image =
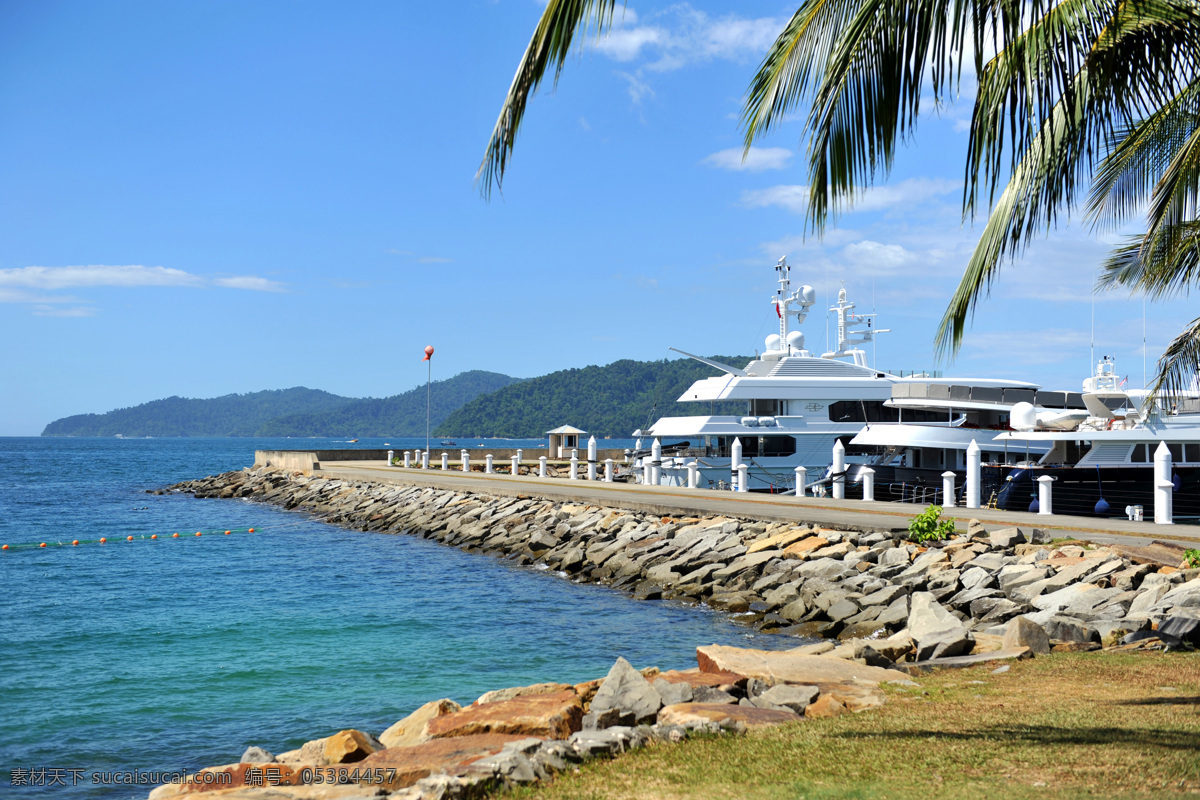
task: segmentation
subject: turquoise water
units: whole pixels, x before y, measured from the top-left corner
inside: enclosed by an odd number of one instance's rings
[[[467,703],[489,689],[549,680],[571,682],[601,676],[619,654],[639,666],[694,667],[694,646],[714,642],[771,648],[795,645],[795,641],[751,633],[706,609],[632,600],[606,588],[571,583],[545,571],[467,553],[413,537],[349,531],[287,511],[240,501],[147,495],[144,490],[248,465],[255,449],[333,447],[336,440],[174,439],[147,440],[0,438],[0,543],[49,542],[51,548],[0,552],[0,797],[144,798],[151,787],[94,785],[95,773],[134,770],[174,771],[232,762],[252,743],[278,753],[348,726],[377,733],[424,702],[445,696]],[[13,771],[40,768],[83,771],[60,773],[67,786],[12,786]],[[250,528],[257,532],[193,537],[196,530]],[[103,537],[111,542],[74,548],[53,543]],[[396,440],[397,449],[417,446],[416,440]],[[380,447],[383,441],[362,441],[360,447]]]

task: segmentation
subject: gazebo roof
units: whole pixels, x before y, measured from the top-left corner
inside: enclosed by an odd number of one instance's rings
[[[564,425],[547,432],[547,435],[554,434],[573,434],[582,435],[588,432],[568,425]]]

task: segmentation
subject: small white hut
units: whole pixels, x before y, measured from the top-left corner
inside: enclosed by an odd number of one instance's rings
[[[580,437],[586,435],[587,432],[568,425],[565,425],[547,432],[548,440],[548,453],[550,458],[557,459],[570,458],[570,450],[580,448]]]

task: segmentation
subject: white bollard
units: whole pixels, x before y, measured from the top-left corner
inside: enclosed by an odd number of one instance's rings
[[[1165,442],[1161,442],[1154,453],[1154,466],[1153,470],[1154,490],[1154,524],[1173,524],[1173,494],[1174,486],[1171,478],[1172,460],[1170,452]]]
[[[981,451],[976,441],[972,439],[966,451],[966,507],[974,509],[980,508]]]
[[[404,454],[403,464],[406,469],[410,468],[411,460],[411,454],[408,450]]]
[[[688,478],[688,488],[693,489],[698,488],[699,478],[699,473],[698,464],[695,460],[687,464]]]
[[[545,478],[547,474],[547,457],[542,455],[539,459],[539,478]]]
[[[863,467],[860,471],[860,475],[862,479],[863,487],[863,501],[875,501],[874,490],[874,479],[875,471],[869,467]]]
[[[743,448],[739,438],[735,438],[730,448],[731,458],[731,484],[736,490],[738,479],[738,469],[742,459]]]
[[[514,477],[519,476],[520,472],[520,460],[519,456],[514,454],[511,460],[511,475]]]
[[[846,470],[845,453],[845,447],[840,439],[835,442],[832,452],[832,467],[831,465],[833,498],[839,500],[845,499],[845,474]]]
[[[942,473],[943,483],[943,507],[948,508],[955,506],[955,482],[956,476],[953,471],[946,471]]]
[[[614,462],[612,458],[608,458],[605,462],[605,482],[614,483]]]
[[[660,440],[656,437],[652,442],[651,465],[651,483],[656,486],[660,484],[661,480],[662,451]]]
[[[485,457],[485,474],[493,474],[493,454],[489,453]]]
[[[391,467],[394,457],[394,450],[387,450],[387,465]]]
[[[737,492],[749,492],[749,464],[741,463],[738,468],[738,477]]]
[[[449,458],[448,453],[443,452],[441,457],[442,467],[444,471],[449,469]]]
[[[651,467],[649,459],[641,459],[642,481],[641,481],[643,485],[649,485],[651,480]]]
[[[466,449],[461,452],[461,468],[464,473],[469,472],[470,470],[469,452]]]
[[[429,450],[421,452],[421,469],[429,469]]]
[[[795,497],[805,497],[807,489],[807,469],[803,466],[797,466],[794,471],[796,476],[795,487]]]
[[[597,444],[594,436],[589,438],[587,453],[587,460],[588,468],[587,473],[589,481],[595,481],[597,477]]]
[[[1039,515],[1052,515],[1052,494],[1051,485],[1055,478],[1048,475],[1043,475],[1037,479],[1039,486]]]
[[[569,474],[569,479],[574,481],[578,479],[578,451],[574,449],[571,452]]]

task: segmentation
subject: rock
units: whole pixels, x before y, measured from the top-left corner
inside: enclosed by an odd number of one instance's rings
[[[814,702],[806,707],[804,714],[806,718],[823,718],[839,716],[843,714],[849,713],[847,706],[832,695],[822,695]]]
[[[658,713],[658,725],[680,725],[686,727],[705,727],[709,724],[716,724],[723,728],[734,727],[739,723],[747,727],[757,727],[772,726],[797,721],[801,718],[791,711],[785,711],[747,706],[698,703],[684,703],[665,707]]]
[[[1043,655],[1050,653],[1050,644],[1049,637],[1044,629],[1036,623],[1022,616],[1018,616],[1009,621],[1002,644],[1002,649],[1007,650],[1022,647],[1028,648],[1031,653]]]
[[[379,736],[379,741],[387,748],[416,745],[434,738],[427,731],[427,723],[435,718],[459,711],[461,707],[451,699],[443,699],[426,703],[411,714],[392,725]]]
[[[249,746],[238,762],[243,763],[258,764],[265,763],[272,763],[276,761],[276,756],[264,749],[256,746]]]
[[[881,554],[878,561],[879,566],[884,567],[902,565],[907,565],[910,561],[910,552],[907,546],[890,547],[884,550]]]
[[[827,656],[802,655],[791,651],[767,651],[713,645],[697,648],[697,657],[701,671],[728,671],[759,678],[771,684],[783,683],[821,686],[861,681],[876,683],[907,679],[906,674],[893,670],[882,669]]]
[[[581,730],[583,713],[581,700],[573,690],[549,694],[531,695],[480,705],[472,705],[458,712],[436,717],[427,723],[427,731],[434,738],[458,737],[489,733],[495,733],[525,737],[534,736],[551,739],[566,739],[571,733]],[[593,711],[597,709],[593,700]]]
[[[384,749],[383,745],[368,734],[354,729],[340,731],[325,739],[324,754],[324,763],[329,764],[343,764],[354,763],[362,760],[372,753]]]
[[[414,785],[420,779],[442,772],[453,775],[465,773],[473,762],[499,754],[506,743],[524,740],[524,736],[495,733],[485,733],[448,738],[440,738],[412,746],[388,748],[371,755],[358,764],[359,770],[382,768],[386,779],[381,783],[373,783],[368,786],[374,790],[384,789],[392,791]]]
[[[784,684],[780,684],[770,688],[757,697],[755,702],[758,707],[777,708],[783,708],[799,715],[803,714],[808,705],[816,699],[820,692],[817,686],[795,686]]]
[[[490,691],[480,696],[473,704],[478,705],[512,699],[518,697],[543,694],[549,694],[574,689],[571,685],[559,683],[541,683],[527,686],[515,687]]]
[[[795,648],[791,648],[790,652],[806,655],[820,655],[833,650],[835,646],[831,641],[826,640],[820,642],[808,645],[803,645]]]
[[[620,725],[623,717],[622,712],[618,709],[613,708],[600,712],[594,711],[590,711],[583,716],[581,724],[581,729],[587,731],[600,730]]]
[[[739,699],[724,690],[714,687],[700,686],[693,689],[693,697],[692,702],[703,704],[736,704]]]
[[[945,668],[962,668],[1010,660],[1019,660],[1033,657],[1032,652],[1025,646],[1016,648],[969,655],[941,658],[915,662],[911,664],[903,665],[903,669],[913,675]]]
[[[993,548],[1002,549],[1008,549],[1014,547],[1018,544],[1022,544],[1026,542],[1026,538],[1018,528],[1007,528],[1001,530],[993,531],[988,535],[989,541]]]
[[[660,677],[654,681],[652,685],[661,698],[664,705],[671,705],[692,702],[693,698],[693,688],[688,682],[672,682]]]
[[[786,531],[755,542],[748,546],[746,554],[750,554],[769,549],[783,549],[809,536],[811,532],[806,528],[799,528]]]
[[[852,600],[848,598],[842,598],[831,605],[826,612],[829,618],[836,622],[840,622],[859,613],[860,609],[858,605]]]
[[[985,536],[987,533],[984,526],[980,520],[973,518],[968,520],[967,531],[968,538],[973,538],[977,536]]]
[[[204,768],[191,775],[186,782],[167,784],[156,788],[149,794],[150,800],[161,800],[193,794],[232,790],[258,786],[268,778],[274,786],[303,786],[302,773],[307,767],[280,763],[266,764],[238,763]]]
[[[697,668],[680,671],[672,670],[660,674],[657,678],[673,683],[686,683],[694,689],[702,687],[719,687],[726,686],[744,689],[747,680],[746,676],[728,672],[702,672]]]
[[[1070,641],[1054,645],[1052,648],[1052,653],[1087,652],[1095,651],[1101,649],[1101,645],[1099,642],[1085,641]]]
[[[789,545],[782,550],[782,553],[785,558],[798,559],[807,559],[811,552],[825,547],[829,545],[829,541],[823,537],[817,536],[812,536]]]
[[[1179,640],[1200,647],[1200,619],[1190,616],[1174,615],[1164,619],[1158,626],[1158,633],[1173,637]]]
[[[808,607],[802,599],[797,598],[785,606],[777,613],[787,620],[800,621],[808,614]]]
[[[662,698],[648,681],[623,658],[619,657],[610,670],[591,702],[591,711],[601,712],[611,709],[619,709],[623,716],[630,715],[635,724],[654,720],[663,704]]]
[[[1047,633],[1051,639],[1059,640],[1065,642],[1099,642],[1100,637],[1096,631],[1088,626],[1081,620],[1061,615],[1056,615],[1049,618],[1044,626]],[[1058,651],[1052,647],[1052,652]]]
[[[913,640],[918,661],[961,655],[970,652],[974,642],[971,632],[956,618],[934,600],[932,595],[926,592],[917,592],[911,596],[911,609],[908,621],[909,634]]]

